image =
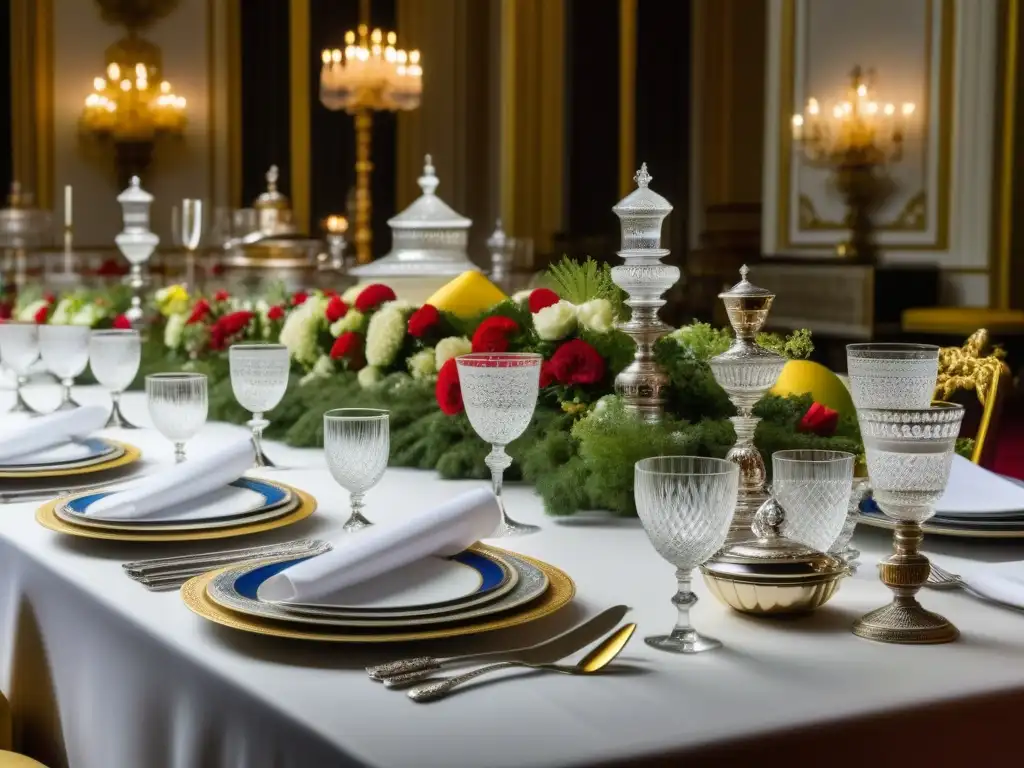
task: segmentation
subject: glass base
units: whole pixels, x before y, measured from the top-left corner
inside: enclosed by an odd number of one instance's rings
[[[8,413],[15,414],[26,414],[32,416],[39,415],[37,411],[29,405],[18,392],[15,403]]]
[[[701,635],[692,629],[684,631],[674,631],[668,635],[663,635],[646,637],[644,641],[649,646],[663,651],[680,654],[693,654],[722,648],[722,643],[715,639]]]
[[[112,410],[104,428],[117,428],[131,430],[141,428],[131,423],[124,417],[119,408],[116,405]]]
[[[343,530],[348,531],[357,531],[372,525],[374,524],[365,518],[360,512],[354,512],[349,518],[343,526]]]
[[[527,535],[539,532],[542,528],[536,525],[520,523],[505,516],[499,526],[489,538],[494,538],[513,537]]]
[[[901,644],[937,644],[955,641],[959,636],[959,630],[943,616],[924,609],[915,601],[907,603],[893,603],[870,612],[856,621],[853,626],[853,634],[874,641]]]
[[[254,468],[261,469],[279,469],[278,465],[273,462],[262,450],[258,450],[255,455],[255,459]]]
[[[73,400],[66,400],[61,402],[59,406],[56,410],[56,412],[64,412],[76,409],[81,407],[81,405]]]

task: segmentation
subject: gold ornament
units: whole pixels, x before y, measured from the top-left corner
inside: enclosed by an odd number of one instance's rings
[[[980,329],[969,337],[962,347],[941,348],[939,354],[939,370],[935,394],[935,400],[947,400],[956,392],[962,390],[974,390],[981,404],[986,405],[988,395],[992,390],[993,383],[1009,369],[1004,361],[1005,351],[1000,348],[992,348],[987,329]]]

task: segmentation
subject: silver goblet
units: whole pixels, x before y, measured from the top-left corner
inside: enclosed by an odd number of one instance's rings
[[[915,596],[930,574],[929,560],[918,551],[924,534],[920,525],[934,515],[935,504],[945,491],[952,465],[955,443],[964,414],[964,406],[948,403],[936,403],[924,409],[891,410],[859,409],[858,416],[874,499],[884,514],[896,521],[894,537],[894,554],[879,564],[880,579],[895,595],[889,605],[871,612],[855,621],[853,634],[876,641],[911,644],[948,642],[956,639],[960,633],[946,618],[924,609]]]
[[[252,413],[252,419],[247,423],[251,430],[255,456],[255,466],[260,468],[276,466],[266,456],[262,447],[262,432],[270,424],[263,416],[280,403],[288,387],[290,360],[288,350],[283,344],[233,344],[229,350],[229,363],[232,388],[236,398],[241,406]]]
[[[131,385],[137,375],[141,360],[141,339],[139,331],[126,329],[93,330],[89,340],[89,366],[98,383],[109,391],[112,402],[111,414],[105,426],[109,428],[136,429],[139,428],[127,420],[122,413],[120,407],[121,394]]]
[[[720,641],[698,634],[690,624],[689,612],[698,600],[691,588],[692,570],[712,557],[725,543],[739,489],[739,467],[731,461],[688,456],[646,458],[635,464],[635,495],[638,514],[650,541],[658,553],[676,568],[678,589],[672,601],[678,610],[678,621],[670,634],[645,638],[647,645],[670,652],[689,654],[721,647]]]

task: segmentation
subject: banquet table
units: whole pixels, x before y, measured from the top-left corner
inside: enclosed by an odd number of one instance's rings
[[[594,515],[562,520],[546,518],[531,487],[510,485],[506,503],[513,517],[544,526],[540,534],[492,543],[548,561],[570,574],[579,589],[570,607],[533,625],[454,641],[398,646],[323,645],[248,635],[211,624],[188,610],[177,593],[151,593],[122,575],[122,561],[303,537],[338,538],[347,512],[347,496],[329,477],[321,451],[267,443],[266,452],[283,468],[268,475],[313,493],[320,503],[316,515],[288,529],[242,540],[158,546],[71,539],[44,529],[32,518],[37,503],[6,504],[0,510],[0,688],[13,703],[16,747],[48,765],[78,768],[409,766],[448,768],[544,768],[610,765],[744,765],[769,758],[769,764],[813,759],[830,765],[997,764],[1020,749],[1015,726],[1024,707],[1024,614],[959,592],[926,592],[921,599],[959,625],[963,637],[950,645],[913,647],[872,643],[850,634],[853,619],[890,599],[872,566],[889,548],[889,533],[861,527],[856,537],[863,565],[826,607],[807,617],[769,620],[746,617],[718,604],[698,579],[694,624],[726,645],[723,650],[685,658],[647,648],[641,636],[666,631],[675,620],[673,569],[652,550],[638,522]],[[588,678],[517,672],[429,704],[419,704],[366,678],[365,665],[412,655],[486,650],[541,639],[613,604],[629,604],[640,629],[611,674]],[[478,483],[445,481],[428,472],[391,469],[367,496],[367,516],[378,521],[410,515]],[[927,539],[924,550],[953,572],[961,559],[1024,560],[1024,544]],[[141,447],[147,472],[172,463],[172,446],[155,431],[109,432]],[[198,457],[242,428],[211,422],[188,447]],[[142,395],[130,394],[123,408],[130,419],[147,422]],[[75,394],[83,402],[106,402],[102,392],[84,387]],[[28,392],[35,403],[56,392]]]

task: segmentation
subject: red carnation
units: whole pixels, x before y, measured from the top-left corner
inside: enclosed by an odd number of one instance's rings
[[[224,315],[210,327],[210,347],[215,350],[221,350],[225,348],[230,340],[245,329],[254,316],[253,312],[240,311]]]
[[[839,412],[819,403],[814,402],[801,419],[797,426],[799,432],[810,432],[823,437],[833,436],[837,428],[839,419]]]
[[[589,384],[597,383],[604,377],[605,369],[605,361],[593,346],[581,339],[573,339],[562,344],[554,353],[550,361],[551,373],[558,382],[564,385]]]
[[[113,321],[112,328],[127,330],[131,329],[131,323],[125,314],[118,314]]]
[[[329,353],[330,359],[346,359],[349,363],[349,368],[354,370],[363,365],[363,340],[360,334],[353,331],[345,332],[335,340]]]
[[[346,315],[348,311],[348,306],[341,298],[336,295],[332,295],[329,300],[325,309],[325,315],[328,322],[332,324]]]
[[[438,374],[435,390],[436,399],[442,412],[450,416],[460,413],[464,407],[456,360],[455,358],[450,358],[442,366]]]
[[[363,313],[369,312],[375,309],[380,305],[386,302],[396,300],[396,295],[390,287],[382,284],[371,284],[361,291],[355,302],[356,309]]]
[[[494,316],[485,319],[474,332],[472,340],[472,352],[507,352],[509,345],[509,337],[519,331],[519,325],[512,319],[502,316]]]
[[[285,314],[283,307],[279,305],[275,305],[270,307],[267,313],[267,320],[274,321],[283,319]]]
[[[552,370],[551,361],[543,361],[540,372],[540,380],[539,385],[541,388],[545,388],[555,383],[555,376]]]
[[[409,334],[416,338],[422,338],[440,322],[440,313],[435,307],[429,304],[425,304],[414,312],[409,318],[407,328]]]
[[[34,318],[35,323],[40,324],[45,324],[47,321],[50,308],[49,304],[43,306],[35,313]]]
[[[545,288],[537,288],[530,293],[528,300],[528,305],[531,313],[535,313],[547,307],[558,303],[560,300],[559,296],[552,290]]]
[[[48,293],[50,292],[44,294],[43,298],[47,303],[51,305],[55,304],[57,300],[56,296],[52,293]]]
[[[195,305],[186,323],[188,325],[199,323],[206,318],[210,311],[210,305],[206,300],[200,299]]]
[[[214,296],[214,300],[219,302],[226,301],[230,298],[229,292],[225,290],[218,290]]]
[[[308,294],[303,291],[298,291],[292,295],[291,300],[292,306],[298,306],[305,303],[308,298]]]

